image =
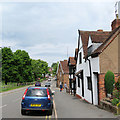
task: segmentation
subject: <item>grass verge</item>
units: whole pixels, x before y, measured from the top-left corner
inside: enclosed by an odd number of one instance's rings
[[[0,93],[3,92],[15,89],[27,86],[29,85],[23,85],[17,86],[17,84],[13,83],[14,84],[11,83],[7,85],[2,85],[2,83],[0,83]]]
[[[8,84],[6,86],[4,82],[3,82],[4,81],[0,82],[0,93],[3,92],[15,89],[24,87],[30,85],[35,84],[36,81],[35,81],[31,83],[29,83],[25,85],[24,84],[22,85],[18,85],[17,87],[17,83],[8,82]],[[44,81],[46,79],[44,78],[39,80],[41,81],[40,82]]]

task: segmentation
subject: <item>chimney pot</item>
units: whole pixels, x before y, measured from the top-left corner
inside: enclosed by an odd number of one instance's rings
[[[96,31],[103,32],[103,30],[101,29],[99,29]]]

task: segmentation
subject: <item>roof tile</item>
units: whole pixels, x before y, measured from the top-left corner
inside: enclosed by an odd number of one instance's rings
[[[84,56],[88,55],[87,54],[87,48],[89,39],[89,35],[90,36],[93,43],[102,43],[107,39],[110,34],[110,32],[106,31],[107,32],[101,31],[83,31],[79,30],[79,34],[81,35],[81,38],[83,45]]]
[[[63,72],[65,73],[69,73],[68,61],[66,60],[62,61],[60,61],[60,62],[62,66]]]

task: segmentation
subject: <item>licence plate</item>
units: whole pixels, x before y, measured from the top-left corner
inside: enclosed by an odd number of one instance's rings
[[[32,104],[29,106],[34,107],[41,107],[41,104]]]

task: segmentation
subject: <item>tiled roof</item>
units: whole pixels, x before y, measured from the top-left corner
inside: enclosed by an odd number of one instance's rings
[[[110,32],[106,31],[107,32],[101,31],[83,31],[79,30],[79,34],[81,35],[81,38],[83,46],[84,56],[88,55],[87,54],[87,49],[89,37],[91,37],[91,39],[93,43],[102,43],[107,39],[110,34]]]
[[[103,44],[96,49],[92,54],[94,56],[96,54],[100,54],[105,47],[106,47],[109,42],[110,38],[119,30],[118,34],[119,32],[120,34],[120,25],[119,27],[113,30],[109,36],[103,43]]]
[[[61,66],[63,71],[65,74],[68,73],[69,73],[68,61],[66,60],[62,61],[60,61]]]
[[[69,61],[71,64],[72,65],[76,65],[76,62],[74,57],[69,57]]]

